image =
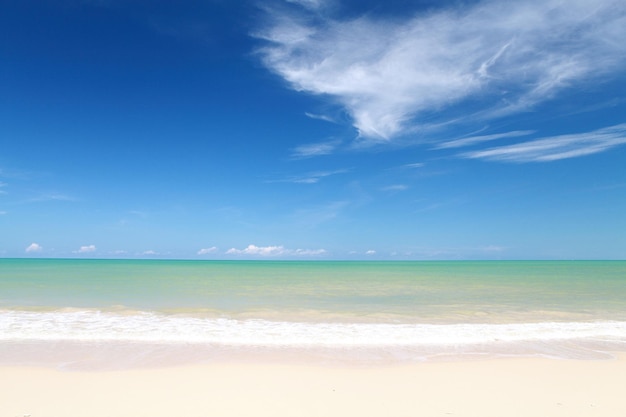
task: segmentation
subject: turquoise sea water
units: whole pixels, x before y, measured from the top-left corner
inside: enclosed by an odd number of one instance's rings
[[[66,362],[114,362],[123,356],[127,366],[131,361],[148,363],[208,360],[230,356],[263,355],[363,362],[431,360],[435,358],[463,356],[536,355],[582,358],[601,358],[613,351],[626,351],[626,261],[516,262],[318,262],[66,260],[0,259],[0,363],[24,363],[48,359]]]

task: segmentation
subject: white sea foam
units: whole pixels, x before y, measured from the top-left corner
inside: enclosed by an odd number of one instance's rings
[[[178,344],[200,344],[230,346],[291,347],[324,348],[394,348],[477,345],[503,343],[570,341],[606,342],[626,344],[626,321],[572,322],[546,322],[499,324],[407,324],[363,323],[320,323],[259,320],[259,319],[238,320],[227,318],[205,318],[159,314],[148,312],[125,314],[89,310],[42,312],[5,310],[0,312],[0,341],[11,342],[32,341],[125,342],[140,342]]]

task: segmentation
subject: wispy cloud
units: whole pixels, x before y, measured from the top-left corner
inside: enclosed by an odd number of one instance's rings
[[[36,203],[52,201],[61,201],[74,202],[78,200],[71,196],[61,193],[53,192],[48,193],[44,193],[30,199],[23,203]]]
[[[408,189],[409,188],[407,185],[401,184],[393,184],[395,185],[390,185],[382,188],[383,191],[393,192],[404,191]]]
[[[330,116],[319,114],[315,114],[307,112],[305,112],[305,115],[310,118],[318,120],[320,120],[332,123],[336,123],[336,121],[332,118]]]
[[[577,157],[602,152],[619,145],[626,144],[626,124],[618,125],[583,133],[546,137],[522,143],[492,148],[485,150],[464,153],[459,156],[467,158],[523,163],[524,162],[544,162]]]
[[[306,184],[313,184],[317,183],[324,178],[326,178],[334,175],[347,173],[350,170],[346,169],[338,169],[340,170],[326,171],[319,171],[311,172],[301,175],[297,176],[293,176],[285,179],[270,181],[273,182],[284,182]]]
[[[490,141],[506,138],[511,138],[524,136],[529,135],[536,132],[532,130],[524,130],[522,131],[514,131],[496,134],[476,136],[468,137],[460,139],[444,142],[434,147],[437,149],[453,148],[469,146],[485,142]]]
[[[299,5],[309,9],[316,10],[320,8],[327,3],[325,0],[285,0],[289,3],[291,3]]]
[[[412,169],[421,168],[425,166],[425,164],[423,163],[409,163],[411,164],[406,164],[401,167],[404,168],[408,168]]]
[[[301,145],[297,147],[292,150],[292,157],[298,159],[307,158],[331,154],[338,146],[338,142],[334,141],[330,142],[324,142],[308,144]]]
[[[624,72],[626,63],[626,4],[620,0],[570,0],[523,0],[511,2],[493,0],[455,3],[454,8],[440,8],[401,19],[383,19],[368,15],[348,20],[325,14],[316,1],[291,1],[305,6],[295,13],[293,8],[271,9],[263,28],[253,35],[268,42],[259,52],[265,65],[286,80],[295,90],[332,97],[346,109],[361,137],[372,140],[388,140],[415,130],[426,123],[427,115],[470,101],[486,119],[524,110],[550,99],[570,86],[594,82],[601,76],[618,76]]]
[[[246,255],[268,257],[291,256],[317,256],[326,254],[328,252],[323,249],[288,249],[283,246],[257,246],[252,244],[243,249],[230,248],[225,254],[234,255]]]

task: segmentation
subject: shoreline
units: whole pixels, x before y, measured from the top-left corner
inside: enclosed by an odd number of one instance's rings
[[[571,360],[540,358],[505,358],[463,361],[453,361],[356,367],[335,365],[329,366],[301,363],[281,363],[229,361],[168,367],[109,371],[65,371],[38,366],[32,367],[0,365],[0,413],[9,416],[58,416],[70,417],[141,416],[161,417],[184,416],[312,416],[411,416],[416,415],[481,417],[541,415],[551,417],[626,416],[626,404],[623,400],[623,388],[626,384],[626,354],[620,353],[610,360]]]
[[[548,340],[517,343],[505,343],[501,341],[472,345],[395,346],[389,347],[374,346],[330,347],[200,344],[194,343],[154,343],[119,341],[79,341],[57,340],[15,341],[0,341],[0,368],[11,367],[45,368],[73,372],[110,372],[205,366],[224,364],[265,364],[279,366],[306,366],[328,368],[381,368],[409,366],[432,363],[452,363],[539,359],[562,361],[611,361],[626,357],[624,342],[604,342],[576,340]]]

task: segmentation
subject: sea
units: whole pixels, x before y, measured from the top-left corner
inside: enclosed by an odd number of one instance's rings
[[[0,365],[47,365],[65,369],[119,369],[174,365],[218,361],[290,361],[361,366],[415,362],[538,356],[565,359],[593,360],[608,359],[618,352],[626,352],[626,261],[367,261],[236,261],[25,259],[0,259]]]

